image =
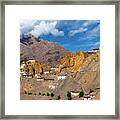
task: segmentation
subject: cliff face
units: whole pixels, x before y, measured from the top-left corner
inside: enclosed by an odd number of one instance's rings
[[[74,79],[76,82],[77,80],[79,84],[80,83],[82,88],[85,92],[89,92],[91,90],[89,89],[96,91],[97,93],[98,94],[99,94],[100,84],[100,51],[98,50],[97,52],[93,54],[89,54],[88,57],[86,57],[82,65],[81,64],[80,73],[79,71]]]
[[[73,53],[69,54],[60,60],[62,61],[59,63],[63,65],[63,69],[64,68],[71,72],[79,72],[83,63],[84,63],[85,59],[88,55],[87,53],[80,51],[76,52],[78,53]]]

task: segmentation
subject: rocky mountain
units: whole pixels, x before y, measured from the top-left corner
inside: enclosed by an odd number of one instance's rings
[[[52,99],[56,99],[57,96],[60,96],[60,99],[65,100],[67,99],[67,93],[71,91],[76,92],[78,92],[77,93],[81,91],[84,93],[84,97],[91,95],[91,94],[96,97],[92,98],[94,100],[99,100],[100,98],[100,52],[98,49],[97,52],[92,53],[79,51],[80,52],[69,54],[65,56],[61,59],[60,64],[57,65],[57,68],[61,68],[59,72],[54,72],[57,74],[53,74],[51,71],[48,75],[47,73],[48,80],[45,80],[41,82],[37,81],[37,79],[38,78],[34,77],[27,82],[27,81],[23,79],[28,79],[26,78],[21,78],[21,99],[47,99],[45,100]],[[27,61],[25,67],[25,71],[29,69],[29,73],[33,73],[31,72],[34,68],[36,74],[42,75],[41,76],[41,78],[44,79],[46,77],[44,73],[42,73],[42,69],[41,69],[42,67],[44,72],[44,68],[50,69],[50,67],[45,64],[37,63],[39,62],[34,62],[31,64],[29,64],[29,61]],[[67,79],[59,80],[54,77],[59,77],[59,75],[64,75],[65,72]],[[72,99],[75,100],[82,100],[85,98],[77,96],[73,96]],[[26,95],[26,92],[24,95],[24,90],[29,91],[31,95]],[[26,84],[31,84],[32,88],[32,90],[28,87],[27,89]],[[49,93],[53,93],[55,97],[51,97],[47,94]],[[53,86],[55,86],[54,90],[50,88],[51,84]],[[51,77],[55,80],[50,80],[51,78]],[[81,62],[80,59],[77,58],[81,58]]]
[[[70,53],[62,58],[60,61],[61,66],[61,70],[62,68],[65,69],[66,69],[71,72],[76,72],[80,71],[80,67],[81,67],[85,59],[88,55],[88,53],[87,52],[79,51],[75,52],[77,53]]]
[[[96,53],[92,54],[88,54],[88,57],[85,58],[83,63],[80,68],[80,71],[76,73],[76,75],[74,79],[76,81],[78,82],[76,83],[79,83],[84,92],[88,93],[91,90],[95,92],[96,92],[96,97],[96,99],[100,99],[98,98],[97,97],[100,97],[99,93],[100,91],[99,92],[100,86],[100,53],[99,49]]]
[[[88,96],[93,93],[95,97],[92,99],[99,100],[100,98],[100,50],[98,49],[94,49],[90,51],[86,52],[82,51],[77,51],[76,53],[72,53],[67,50],[63,47],[54,42],[50,42],[46,40],[39,39],[33,36],[28,36],[28,37],[21,39],[20,48],[21,68],[23,67],[22,64],[24,65],[24,69],[23,70],[26,74],[31,75],[33,75],[33,78],[30,78],[30,82],[23,79],[29,79],[25,77],[21,77],[21,99],[56,99],[57,96],[60,96],[60,99],[66,100],[67,98],[67,93],[71,91],[76,92],[81,92],[81,90],[84,94],[84,97]],[[77,96],[75,96],[71,98],[74,100],[83,99],[85,98],[81,97]],[[26,84],[32,86],[32,88],[33,89],[29,91],[29,88],[31,89],[28,85],[28,89],[27,90]],[[54,97],[50,97],[50,93],[54,93]],[[58,78],[60,77],[64,77],[66,78],[59,80]],[[29,94],[28,96],[27,93],[24,92],[27,91],[31,92]],[[46,75],[45,73],[46,71],[50,72]],[[36,75],[40,76],[40,78],[38,77],[37,79]],[[38,81],[42,79],[44,81]],[[51,86],[53,86],[52,90]],[[29,61],[32,60],[32,62]]]
[[[69,72],[67,73],[69,74],[67,79],[63,81],[63,85],[57,90],[56,89],[56,94],[61,94],[61,96],[64,96],[64,93],[68,91],[84,91],[84,93],[88,94],[92,91],[94,91],[96,98],[94,99],[100,99],[100,52],[98,49],[97,52],[93,53],[84,52],[80,51],[79,52],[70,54],[66,56],[62,59],[61,60],[61,64],[63,65],[61,69],[61,71]],[[63,92],[59,91],[61,90],[65,92]]]
[[[39,62],[49,64],[47,65],[54,66],[59,63],[59,62],[61,58],[69,53],[71,53],[63,47],[54,42],[50,42],[46,40],[39,39],[33,36],[29,36],[20,40],[20,60],[23,61],[26,59],[33,59]]]

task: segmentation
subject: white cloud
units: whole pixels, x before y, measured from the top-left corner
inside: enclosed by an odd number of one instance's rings
[[[37,24],[37,21],[35,20],[21,20],[20,23],[20,27],[21,33],[26,33],[30,31],[33,27],[33,26]]]
[[[76,30],[72,30],[69,32],[69,36],[74,36],[75,34],[87,31],[87,28],[80,28]]]
[[[51,34],[55,36],[63,36],[64,34],[64,32],[63,31],[59,31],[56,27],[58,21],[45,21],[31,20],[22,20],[20,24],[21,35],[22,33],[27,34],[31,34],[37,37],[41,35],[44,35]]]
[[[41,21],[38,25],[34,26],[33,30],[29,32],[31,33],[29,34],[31,34],[37,37],[41,35],[44,35],[51,34],[55,36],[63,36],[64,34],[64,32],[62,31],[58,31],[60,30],[56,29],[57,21]]]

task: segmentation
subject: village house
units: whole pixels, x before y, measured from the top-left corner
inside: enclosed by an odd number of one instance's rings
[[[22,77],[24,73],[24,71],[20,71],[20,77]]]
[[[61,70],[57,67],[53,67],[53,69],[52,67],[50,72],[55,73],[59,73],[60,71]]]
[[[28,63],[30,65],[35,63],[35,60],[34,59],[30,59],[26,62],[28,66]]]
[[[95,96],[90,96],[91,99],[95,98]]]
[[[60,72],[60,69],[59,68],[55,68],[55,72],[58,73]]]
[[[87,52],[93,54],[97,52],[98,52],[99,49],[94,49]]]
[[[29,79],[34,77],[31,75],[27,75],[27,79],[28,77]]]
[[[84,96],[84,100],[91,100],[91,98],[89,94],[85,94]]]
[[[50,75],[44,75],[42,76],[44,79],[44,81],[53,81],[54,79],[54,77]]]
[[[25,63],[22,63],[20,67],[21,71],[24,69]]]
[[[55,70],[59,68],[51,68],[51,70]]]
[[[79,91],[74,92],[76,91],[70,91],[71,95],[75,97],[79,95]]]
[[[100,48],[96,48],[92,50],[97,51],[100,50],[98,49]]]
[[[24,72],[21,76],[24,78],[33,78],[33,76],[31,75],[29,75],[25,73]]]
[[[58,80],[62,80],[66,79],[66,76],[60,75],[62,76],[58,76],[57,78]]]
[[[59,70],[59,68],[51,68],[50,73],[50,74],[54,74],[54,75],[60,72],[58,72]]]
[[[44,74],[49,74],[50,72],[49,71],[45,71]]]
[[[38,83],[40,81],[44,81],[44,78],[40,77],[37,78]]]
[[[91,92],[90,94],[90,98],[95,98],[95,92]]]
[[[50,90],[51,89],[55,89],[55,85],[49,85]]]
[[[84,100],[91,100],[91,98],[84,98]]]
[[[67,75],[66,73],[62,72],[58,74],[57,78],[58,80],[62,80],[66,79]]]
[[[40,74],[35,74],[35,76],[37,79],[37,81],[44,81],[44,80],[43,76],[42,78]]]
[[[34,63],[36,61],[32,59],[27,61],[30,61],[28,62]]]

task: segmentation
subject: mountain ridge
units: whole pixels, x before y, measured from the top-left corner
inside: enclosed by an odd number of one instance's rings
[[[26,38],[25,42],[23,38],[23,40],[19,40],[21,41],[20,44],[20,59],[21,57],[20,61],[22,61],[26,59],[34,59],[39,62],[43,62],[51,66],[55,66],[57,63],[58,65],[58,63],[62,57],[70,53],[69,51],[62,46],[61,46],[56,43],[47,41],[47,40],[40,39],[33,36],[30,37],[29,35],[28,39]]]

